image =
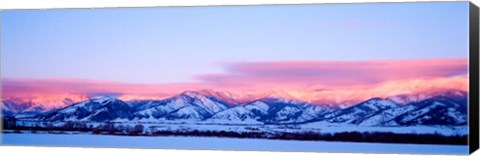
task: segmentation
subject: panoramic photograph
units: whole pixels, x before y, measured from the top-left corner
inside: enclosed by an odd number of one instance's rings
[[[468,152],[468,122],[467,118],[468,94],[468,2],[433,2],[429,3],[387,3],[234,6],[127,8],[26,10],[1,10],[0,15],[1,87],[2,131],[1,140],[3,145],[98,147],[190,149],[290,151],[323,152],[364,152],[387,153],[464,154]]]

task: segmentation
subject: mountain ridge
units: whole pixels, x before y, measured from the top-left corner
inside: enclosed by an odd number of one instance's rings
[[[46,121],[92,121],[96,122],[115,121],[136,121],[140,122],[177,121],[183,121],[236,124],[297,124],[311,122],[325,121],[333,123],[374,126],[432,125],[459,125],[466,124],[466,116],[467,92],[459,91],[451,91],[433,95],[427,99],[415,101],[416,95],[401,95],[401,101],[396,97],[381,98],[375,97],[349,107],[343,108],[324,105],[319,105],[270,95],[251,101],[238,104],[229,103],[209,94],[196,91],[186,91],[174,96],[161,100],[137,100],[133,103],[127,102],[111,97],[103,97],[84,101],[62,108],[45,112],[40,111],[35,115],[20,115],[16,112],[11,111],[15,110],[11,103],[2,103],[2,111],[5,116],[13,116],[17,113],[19,119]]]

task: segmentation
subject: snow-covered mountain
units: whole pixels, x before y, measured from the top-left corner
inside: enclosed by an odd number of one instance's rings
[[[428,93],[420,93],[402,94],[396,95],[386,98],[400,104],[407,104],[415,102],[418,102],[423,100],[432,98],[437,97],[443,97],[448,98],[454,100],[466,100],[466,96],[469,94],[467,92],[458,90],[449,90],[445,91],[441,91]]]
[[[165,119],[170,120],[176,120],[180,119],[185,120],[202,120],[206,119],[210,117],[214,114],[221,111],[228,109],[230,107],[227,103],[217,99],[215,97],[211,96],[204,95],[197,92],[190,91],[186,91],[179,95],[163,100],[152,100],[144,101],[144,103],[139,103],[134,106],[134,113],[127,118],[130,120],[142,120],[146,121],[153,120]]]
[[[95,122],[104,121],[109,121],[117,118],[130,116],[131,111],[131,107],[126,103],[120,100],[114,98],[108,97],[104,97],[102,98],[89,100],[79,103],[60,109],[48,112],[28,119],[34,119],[44,121],[97,121]]]
[[[73,104],[84,101],[89,99],[88,97],[80,96],[76,96],[68,94],[66,94],[56,97],[30,97],[26,98],[8,97],[2,97],[0,104],[2,111],[3,116],[11,116],[24,117],[28,117],[36,115],[40,113],[44,113],[48,111],[54,110],[66,107]]]
[[[310,121],[315,119],[322,114],[332,110],[332,108],[322,107],[306,103],[300,102],[293,100],[288,100],[275,97],[267,97],[252,102],[237,106],[227,110],[218,113],[213,116],[207,121],[217,123],[234,123],[238,124],[255,123],[277,124],[294,123],[302,123]]]
[[[103,122],[107,121],[126,122],[141,122],[186,121],[219,124],[298,124],[310,122],[325,122],[335,124],[344,124],[368,126],[399,126],[422,125],[467,125],[467,92],[459,91],[452,91],[429,95],[418,94],[406,95],[400,95],[384,98],[373,98],[346,108],[336,107],[329,105],[319,105],[287,99],[272,95],[247,102],[231,104],[208,93],[195,91],[187,91],[172,97],[161,100],[138,100],[126,102],[114,98],[106,97],[88,100],[62,108],[38,114],[27,114],[25,110],[34,108],[28,104],[20,105],[7,101],[2,103],[3,116],[15,116],[20,119],[47,121],[86,121]]]
[[[10,103],[6,102],[8,101],[4,101],[0,103],[0,107],[2,108],[2,114],[4,117],[8,117],[13,116],[19,112],[14,111],[16,110],[16,106],[14,106]]]
[[[5,100],[1,102],[0,105],[2,109],[2,115],[5,116],[14,116],[14,115],[22,112],[27,108],[31,106],[32,105],[23,105],[17,104],[9,100]]]
[[[410,125],[467,125],[467,106],[465,102],[458,101],[443,97],[435,97],[433,98],[414,103],[407,106],[402,107],[392,110],[392,112],[406,112],[404,113],[397,113],[401,115],[399,115],[384,124],[391,125],[403,125],[401,126]]]
[[[371,117],[383,112],[383,111],[388,109],[397,107],[398,105],[399,104],[391,100],[378,98],[373,98],[371,99],[366,101],[350,107],[333,112],[324,116],[324,119],[328,121],[328,122],[337,123],[359,124],[363,122]]]
[[[325,115],[325,120],[332,123],[339,123],[354,124],[368,126],[400,126],[423,125],[465,125],[467,122],[467,93],[460,91],[453,91],[440,94],[436,94],[428,99],[417,101],[415,98],[420,95],[402,95],[402,100],[397,99],[400,96],[385,98],[387,99],[374,98],[356,105]]]
[[[40,106],[37,106],[31,102],[24,102],[16,100],[3,100],[0,104],[1,109],[2,107],[2,115],[5,116],[30,116],[38,114],[46,111],[47,110]]]

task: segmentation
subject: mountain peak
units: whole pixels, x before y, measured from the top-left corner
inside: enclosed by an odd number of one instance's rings
[[[104,101],[113,100],[116,98],[109,96],[104,96],[96,98],[93,100],[100,101]]]
[[[180,95],[180,96],[184,96],[192,98],[196,98],[206,96],[201,93],[196,91],[194,91],[189,90],[182,92]]]
[[[441,92],[433,95],[438,96],[440,96],[452,98],[463,98],[467,96],[468,96],[468,92],[460,90],[450,90],[442,92]]]
[[[466,96],[467,98],[468,92],[460,90],[437,90],[439,91],[423,92],[419,93],[401,94],[395,95],[387,98],[385,99],[390,100],[400,104],[408,104],[414,102],[418,102],[427,99],[438,97],[448,98],[454,100],[460,100],[465,99]]]
[[[270,102],[277,103],[285,103],[296,104],[300,104],[305,103],[300,101],[289,99],[287,99],[280,96],[274,95],[270,95],[268,96],[267,96],[257,100],[258,101],[266,102],[267,103],[272,103]]]
[[[378,97],[373,97],[375,98],[371,98],[366,101],[366,102],[370,102],[371,100],[371,102],[376,101],[380,101],[385,100],[385,99]]]

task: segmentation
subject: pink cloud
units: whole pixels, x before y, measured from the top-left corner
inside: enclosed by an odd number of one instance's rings
[[[7,79],[2,79],[2,85],[3,97],[41,97],[55,95],[79,95],[88,97],[101,95],[122,96],[126,95],[146,96],[159,98],[172,95],[185,90],[194,89],[199,89],[204,88],[201,84],[191,83],[157,84],[146,84],[124,83],[119,82],[103,81],[84,79]]]
[[[429,59],[427,60],[382,60],[360,61],[295,61],[273,62],[260,62],[236,63],[228,65],[225,73],[198,75],[194,77],[203,82],[215,85],[224,86],[241,86],[245,87],[247,85],[251,87],[268,85],[285,86],[296,86],[305,87],[313,85],[334,88],[340,87],[367,86],[393,80],[416,79],[427,79],[463,75],[467,74],[468,64],[467,59]]]
[[[20,98],[41,104],[46,104],[50,107],[59,107],[84,100],[97,95],[113,95],[123,100],[142,99],[163,99],[180,93],[187,90],[197,90],[208,89],[238,93],[238,97],[261,97],[272,93],[286,98],[318,103],[354,103],[374,97],[386,97],[399,94],[436,92],[443,90],[461,90],[468,91],[468,82],[467,73],[468,63],[466,59],[430,59],[428,60],[382,60],[360,61],[294,61],[233,63],[225,66],[225,73],[208,74],[194,76],[199,82],[189,83],[147,84],[126,83],[83,79],[32,79],[6,78],[2,80],[2,98]],[[68,103],[64,103],[68,97]]]

